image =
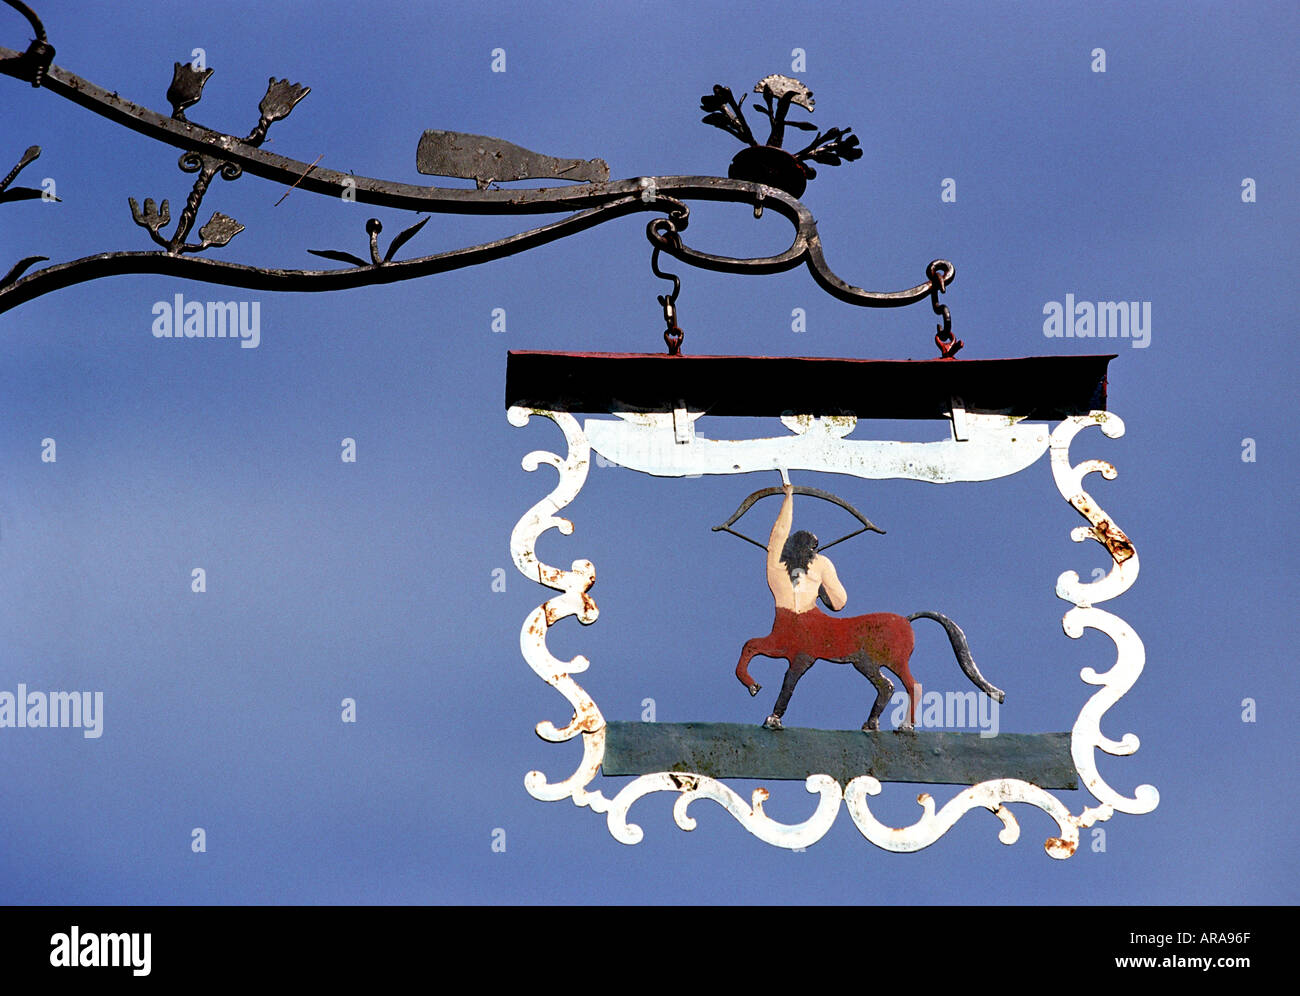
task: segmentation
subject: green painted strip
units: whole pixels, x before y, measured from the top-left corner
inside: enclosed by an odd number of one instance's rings
[[[1016,778],[1046,789],[1077,789],[1077,774],[1070,756],[1070,733],[1003,733],[987,738],[976,732],[920,731],[833,731],[793,728],[773,732],[760,726],[723,723],[649,723],[608,721],[603,771],[607,775],[639,775],[662,771],[690,772],[717,778],[781,779],[802,780],[815,773],[829,774],[842,784],[867,773],[881,781],[968,785],[999,778]]]

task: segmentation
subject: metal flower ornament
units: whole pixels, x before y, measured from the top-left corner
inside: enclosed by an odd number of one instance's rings
[[[770,130],[766,143],[759,145],[742,112],[745,95],[737,103],[730,89],[715,84],[712,94],[701,97],[701,109],[709,112],[702,120],[735,136],[749,146],[734,157],[728,172],[729,177],[775,186],[798,198],[804,193],[808,181],[817,175],[809,161],[833,166],[859,159],[863,154],[857,137],[848,129],[832,128],[824,133],[807,121],[786,120],[792,106],[796,104],[810,112],[814,110],[813,94],[802,82],[782,75],[771,75],[755,83],[754,92],[761,94],[765,102],[764,106],[750,105],[769,120]],[[786,128],[817,132],[813,140],[796,153],[783,150]]]
[[[268,290],[324,292],[425,277],[510,256],[634,213],[650,212],[651,272],[674,283],[662,297],[667,353],[513,352],[506,364],[506,404],[512,425],[544,417],[563,433],[565,452],[534,451],[522,460],[525,470],[553,467],[559,479],[517,522],[509,539],[513,560],[524,576],[555,592],[522,622],[520,644],[525,663],[573,709],[570,719],[535,726],[545,742],[581,741],[583,756],[574,772],[558,779],[530,770],[523,784],[540,801],[568,800],[603,816],[614,839],[632,845],[644,837],[628,810],[647,793],[675,793],[674,820],[683,831],[696,827],[689,807],[703,800],[722,806],[745,830],[778,847],[805,848],[825,835],[843,808],[866,840],[891,852],[915,851],[933,844],[970,810],[987,809],[1003,824],[998,839],[1009,845],[1020,836],[1013,804],[1047,812],[1060,831],[1043,845],[1055,859],[1075,853],[1081,829],[1120,813],[1148,813],[1159,803],[1156,788],[1142,783],[1126,794],[1098,774],[1096,754],[1132,755],[1139,739],[1102,735],[1101,718],[1139,680],[1145,651],[1132,626],[1098,606],[1125,593],[1140,570],[1135,546],[1082,484],[1091,473],[1112,480],[1117,470],[1101,460],[1070,461],[1072,440],[1089,426],[1118,438],[1125,426],[1107,407],[1107,355],[958,359],[949,308],[939,302],[957,275],[948,259],[913,266],[925,279],[898,291],[870,291],[845,281],[827,266],[813,213],[799,200],[819,167],[852,163],[864,154],[850,128],[821,129],[791,114],[814,111],[813,94],[802,81],[777,74],[758,80],[749,110],[768,121],[761,145],[732,90],[718,84],[700,100],[705,121],[744,142],[723,176],[638,176],[612,181],[605,161],[546,155],[488,136],[429,128],[416,139],[414,168],[422,174],[473,182],[473,186],[427,186],[358,176],[263,150],[269,128],[290,116],[310,88],[271,76],[252,131],[242,137],[191,121],[214,70],[176,62],[166,94],[170,116],[138,105],[57,65],[42,21],[22,0],[3,0],[36,35],[23,51],[0,47],[0,73],[180,150],[179,168],[197,176],[174,222],[169,200],[128,198],[132,218],[156,248],[107,251],[30,270],[47,256],[22,256],[0,279],[0,313],[69,286],[122,274],[151,274]],[[1070,639],[1098,629],[1115,643],[1115,660],[1105,669],[1084,668],[1078,677],[1093,690],[1069,727],[1056,732],[980,734],[921,728],[916,672],[934,673],[934,661],[912,661],[915,621],[929,620],[944,628],[958,669],[990,703],[1008,698],[978,668],[954,608],[841,616],[854,581],[825,552],[855,535],[883,532],[845,498],[789,479],[794,474],[834,474],[847,481],[985,482],[1026,472],[1046,456],[1058,494],[1086,521],[1069,533],[1076,542],[1096,541],[1110,558],[1108,574],[1086,584],[1074,570],[1060,573],[1054,591],[1070,605],[1061,623]],[[760,694],[756,657],[785,661],[783,684],[772,708],[756,703],[753,722],[642,723],[606,717],[576,677],[593,665],[586,657],[558,660],[546,645],[550,628],[571,615],[587,626],[598,621],[594,564],[579,556],[567,569],[541,561],[536,543],[548,529],[571,535],[575,525],[559,515],[586,482],[593,452],[636,474],[663,479],[760,474],[765,480],[716,531],[742,536],[765,551],[753,577],[766,579],[776,616],[766,637],[737,632],[735,676],[751,697]],[[930,300],[940,356],[926,360],[686,355],[678,319],[679,276],[659,268],[660,255],[710,271],[757,276],[805,267],[816,285],[838,300],[859,307],[898,308]],[[257,267],[203,255],[229,245],[245,226],[218,210],[191,236],[213,179],[234,180],[247,173],[296,191],[424,214],[562,215],[502,239],[405,260],[395,257],[431,219],[404,224],[381,255],[382,219],[367,220],[368,257],[337,249],[303,249],[303,253],[347,265],[329,270]],[[694,250],[685,240],[692,200],[737,203],[782,215],[794,228],[789,247],[768,257],[728,257]],[[785,725],[795,688],[818,660],[848,664],[867,679],[862,728],[833,730]],[[888,827],[871,812],[870,801],[890,782],[961,786],[942,806],[924,792],[913,824]],[[826,545],[795,525],[795,495],[837,503],[863,527]],[[798,780],[817,800],[806,820],[785,824],[764,812],[771,782]],[[945,425],[941,438],[873,439],[852,434],[877,418]],[[781,494],[781,504],[765,543],[731,528],[760,501]],[[0,202],[28,201],[40,193],[10,185],[41,150],[32,145],[0,184]],[[879,728],[894,686],[886,671],[902,682],[908,697],[907,719]],[[738,417],[753,429],[720,439],[703,431],[714,417]],[[1000,659],[989,670],[1014,696],[1024,664]],[[1052,792],[1083,786],[1097,801],[1075,813]],[[726,784],[728,777],[760,781],[748,800]],[[784,148],[791,130],[815,133],[802,149]],[[525,178],[556,181],[544,187],[501,187]]]
[[[134,197],[128,198],[134,222],[148,231],[151,239],[170,254],[197,253],[209,248],[226,246],[245,227],[230,216],[216,211],[199,231],[200,243],[186,242],[212,179],[219,174],[226,180],[236,180],[243,172],[238,163],[197,153],[185,153],[178,162],[183,171],[198,174],[172,235],[165,239],[160,230],[171,221],[169,203],[165,198],[158,207],[152,199],[146,197],[142,211]],[[267,92],[259,105],[260,117],[252,132],[243,140],[251,147],[261,146],[272,122],[285,118],[308,93],[310,88],[271,78]],[[199,102],[205,84],[214,71],[210,68],[198,69],[190,64],[175,63],[172,83],[166,95],[173,108],[172,119],[186,122],[184,110]]]

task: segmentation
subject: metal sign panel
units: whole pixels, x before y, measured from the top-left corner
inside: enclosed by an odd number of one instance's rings
[[[629,819],[629,810],[641,797],[658,792],[675,793],[674,820],[683,831],[697,826],[689,810],[699,799],[717,803],[760,840],[785,848],[803,848],[825,836],[842,807],[867,841],[892,852],[917,851],[935,842],[972,809],[987,809],[1001,820],[1000,841],[1009,845],[1019,839],[1019,824],[1010,806],[1021,804],[1038,808],[1054,819],[1060,832],[1043,843],[1048,855],[1062,860],[1076,853],[1080,830],[1119,813],[1142,814],[1155,809],[1160,797],[1153,785],[1140,784],[1129,795],[1111,786],[1097,770],[1097,754],[1132,755],[1140,745],[1135,733],[1114,740],[1100,732],[1101,717],[1135,684],[1145,662],[1143,643],[1125,620],[1097,606],[1127,591],[1140,570],[1137,552],[1108,514],[1082,486],[1092,472],[1113,480],[1116,468],[1100,459],[1071,463],[1069,448],[1080,431],[1093,426],[1112,438],[1123,435],[1123,420],[1103,410],[1065,417],[1051,430],[1047,448],[1053,480],[1060,495],[1089,522],[1070,532],[1076,542],[1095,540],[1106,548],[1113,564],[1104,578],[1084,583],[1074,570],[1060,574],[1055,594],[1072,605],[1061,620],[1066,635],[1075,639],[1091,628],[1110,636],[1117,654],[1108,668],[1084,667],[1079,678],[1095,690],[1085,698],[1069,733],[1008,740],[1001,758],[973,759],[968,749],[919,740],[917,731],[901,730],[853,734],[754,728],[741,733],[721,727],[611,723],[576,678],[591,666],[583,655],[562,662],[546,646],[550,626],[571,615],[587,626],[597,621],[599,608],[589,593],[597,574],[590,560],[575,559],[567,570],[541,562],[535,548],[540,535],[551,528],[571,534],[573,523],[557,514],[581,491],[590,467],[593,445],[586,428],[568,411],[511,406],[507,415],[519,427],[535,416],[550,419],[561,429],[568,447],[564,454],[536,451],[523,458],[525,471],[551,466],[560,474],[556,486],[521,518],[512,532],[511,547],[516,566],[527,577],[559,592],[528,615],[521,630],[521,651],[534,672],[568,701],[574,712],[565,726],[542,720],[535,730],[546,742],[582,741],[583,757],[571,775],[555,782],[536,769],[525,777],[526,790],[544,802],[568,799],[605,817],[610,833],[622,843],[638,844],[644,831]],[[891,827],[875,817],[870,803],[892,776],[943,784],[959,772],[970,775],[972,783],[940,806],[928,792],[918,796],[921,815],[910,825]],[[764,812],[770,790],[760,786],[747,800],[722,779],[738,776],[777,779],[801,776],[816,801],[812,813],[802,822],[783,823]],[[1082,784],[1097,802],[1075,813],[1050,790]],[[606,796],[598,777],[604,765],[606,774],[635,773],[632,781]],[[1052,741],[1067,744],[1074,775],[1062,777]],[[843,748],[844,736],[866,737],[857,751]],[[671,420],[650,427],[673,439]],[[959,445],[980,446],[977,434]]]

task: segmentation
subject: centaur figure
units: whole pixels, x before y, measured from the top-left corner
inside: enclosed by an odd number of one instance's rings
[[[960,627],[940,613],[925,611],[905,617],[888,612],[851,617],[830,617],[817,608],[818,597],[834,612],[843,608],[848,597],[829,558],[817,552],[818,540],[810,531],[791,532],[793,517],[793,487],[786,482],[783,502],[767,546],[767,581],[775,602],[775,618],[771,634],[746,642],[735,673],[753,696],[762,688],[750,676],[748,666],[754,655],[787,659],[788,669],[773,712],[763,724],[767,729],[783,730],[782,718],[799,679],[819,659],[850,663],[877,688],[877,697],[863,731],[879,730],[879,718],[894,691],[894,684],[881,670],[885,667],[903,682],[910,701],[909,720],[900,728],[913,729],[916,720],[917,688],[908,663],[915,644],[911,621],[922,617],[938,621],[946,630],[960,667],[976,686],[1000,704],[1005,694],[985,680],[975,665]]]

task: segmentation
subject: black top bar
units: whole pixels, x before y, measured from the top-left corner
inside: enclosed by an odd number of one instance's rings
[[[961,400],[968,411],[998,412],[1049,420],[1106,409],[1107,364],[1117,354],[1044,356],[1001,359],[880,360],[833,358],[720,356],[512,351],[508,354],[506,405],[589,414],[621,410],[664,412],[680,406],[717,415],[764,416],[792,412],[818,415],[853,414],[861,418],[924,419],[947,418],[953,397]]]

